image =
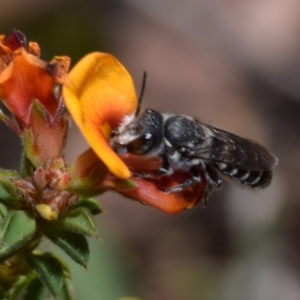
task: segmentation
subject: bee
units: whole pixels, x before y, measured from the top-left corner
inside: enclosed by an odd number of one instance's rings
[[[156,174],[134,174],[138,176],[148,178],[152,176],[171,176],[176,170],[189,173],[189,178],[183,182],[173,187],[165,189],[166,193],[177,192],[197,184],[202,180],[204,174],[207,184],[206,196],[215,187],[219,187],[222,183],[221,174],[240,183],[254,189],[266,188],[270,183],[272,178],[272,170],[278,163],[278,159],[265,148],[257,143],[221,129],[205,124],[190,116],[182,114],[161,113],[151,109],[147,109],[140,114],[140,108],[146,81],[145,73],[138,107],[135,113],[125,117],[119,127],[113,131],[110,143],[118,155],[131,154],[152,157],[158,157],[164,162]]]

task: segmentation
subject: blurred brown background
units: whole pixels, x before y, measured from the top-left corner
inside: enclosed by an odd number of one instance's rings
[[[1,33],[7,34],[14,28],[23,31],[29,39],[39,42],[44,60],[49,60],[55,55],[69,55],[74,63],[90,51],[105,51],[116,55],[133,76],[138,92],[141,85],[143,71],[147,70],[148,78],[144,106],[165,112],[184,113],[195,116],[202,121],[255,140],[265,145],[279,157],[280,165],[275,171],[272,185],[264,191],[251,192],[225,183],[222,190],[214,193],[206,209],[198,207],[174,216],[167,215],[112,193],[98,198],[106,213],[98,218],[99,235],[103,242],[91,241],[91,260],[87,272],[76,266],[72,267],[76,299],[95,299],[113,300],[126,296],[133,296],[145,300],[262,300],[275,299],[300,300],[300,94],[300,2],[296,0],[225,1],[217,0],[160,0],[142,1],[134,0],[72,1],[2,0],[0,8]],[[1,124],[0,166],[6,168],[18,167],[20,150],[18,139]],[[75,126],[72,127],[65,157],[70,162],[87,147]]]

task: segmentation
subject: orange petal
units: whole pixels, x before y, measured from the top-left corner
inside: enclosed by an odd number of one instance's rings
[[[42,103],[47,110],[52,115],[56,114],[58,102],[54,96],[52,91],[55,80],[47,71],[47,64],[43,61],[32,55],[26,52],[24,48],[22,48],[14,52],[13,59],[10,63],[0,74],[0,97],[12,113],[15,114],[19,121],[25,126],[28,121],[28,112],[33,99],[37,99],[41,103]]]
[[[119,157],[115,153],[111,148],[107,140],[109,139],[111,129],[117,127],[124,116],[133,113],[138,105],[133,82],[131,77],[127,71],[116,58],[109,54],[95,52],[84,57],[71,71],[66,81],[63,89],[63,93],[66,105],[75,122],[82,132],[88,142],[95,152],[107,166],[111,173],[120,178],[128,178],[130,175],[130,171]]]

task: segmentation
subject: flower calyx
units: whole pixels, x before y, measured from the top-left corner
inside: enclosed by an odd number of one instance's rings
[[[14,179],[12,182],[17,188],[22,198],[28,207],[33,208],[43,218],[49,220],[56,219],[59,212],[67,210],[71,206],[78,200],[78,196],[66,189],[71,180],[71,176],[67,170],[65,162],[62,158],[51,160],[45,167],[39,167],[34,171],[32,176],[24,179]]]

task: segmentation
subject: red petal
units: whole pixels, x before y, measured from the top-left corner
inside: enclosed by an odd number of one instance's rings
[[[148,180],[136,177],[129,178],[137,184],[138,188],[126,191],[122,191],[122,194],[135,199],[143,203],[156,208],[166,213],[174,214],[193,207],[200,201],[202,200],[205,194],[206,181],[203,177],[201,182],[180,192],[168,193],[163,192],[163,188],[169,188],[177,185],[185,181],[191,175],[188,173],[180,172],[176,172],[170,176],[162,176],[155,179]]]

